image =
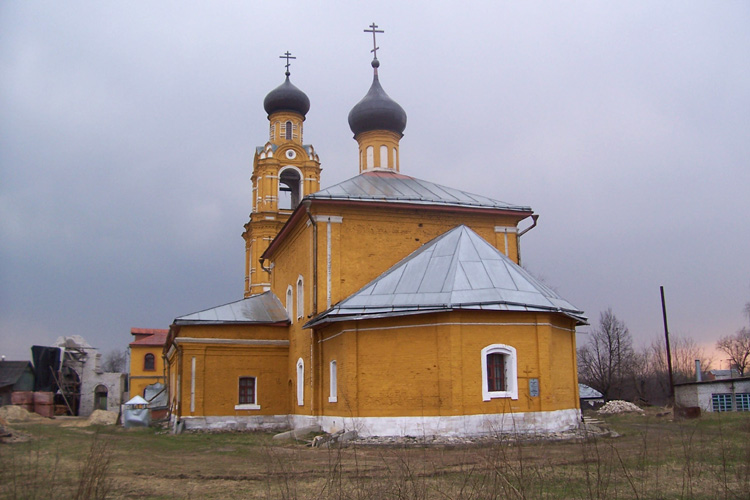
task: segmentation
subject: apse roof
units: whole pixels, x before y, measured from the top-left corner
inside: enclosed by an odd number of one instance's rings
[[[532,276],[468,227],[461,225],[428,242],[357,292],[304,325],[309,328],[325,322],[462,309],[506,311],[524,311],[557,312],[572,317],[580,324],[586,324],[584,313],[561,297],[553,290]]]
[[[358,200],[370,202],[401,203],[463,207],[499,209],[523,212],[532,212],[531,207],[513,205],[483,196],[440,185],[427,181],[408,176],[392,171],[368,171],[340,183],[307,196],[312,199],[331,200]]]
[[[176,318],[173,323],[177,325],[196,324],[242,323],[281,323],[289,321],[288,314],[278,298],[272,292],[268,291],[241,300]]]

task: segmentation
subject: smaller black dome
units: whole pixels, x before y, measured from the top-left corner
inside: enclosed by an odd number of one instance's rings
[[[264,100],[264,109],[269,116],[274,113],[280,111],[289,111],[298,113],[305,117],[310,107],[310,101],[306,94],[299,89],[290,82],[288,72],[285,82],[267,94]]]
[[[348,116],[348,121],[351,129],[355,136],[362,132],[374,130],[388,130],[402,135],[406,125],[407,117],[405,112],[399,104],[390,98],[380,85],[377,74],[375,74],[372,85],[363,99],[352,108]]]

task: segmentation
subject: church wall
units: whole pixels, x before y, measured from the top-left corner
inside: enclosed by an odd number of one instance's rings
[[[169,357],[169,371],[170,401],[174,403],[176,397],[179,408],[178,415],[183,418],[226,416],[247,418],[265,416],[288,415],[289,407],[286,395],[288,391],[288,374],[287,370],[288,348],[286,328],[264,326],[234,325],[194,326],[182,326],[175,340],[176,349]],[[239,377],[255,377],[257,408],[239,408]]]
[[[318,333],[326,341],[320,343],[322,365],[327,366],[331,359],[337,359],[338,383],[338,403],[323,403],[321,414],[331,423],[334,417],[353,418],[447,417],[465,415],[494,415],[531,413],[538,415],[561,410],[577,410],[574,335],[572,321],[555,319],[555,315],[518,312],[463,311],[451,313],[395,317],[329,325]],[[518,398],[483,399],[481,349],[493,344],[510,345],[516,349]],[[532,378],[539,381],[539,395],[531,395],[529,382]],[[319,389],[328,394],[328,375],[324,372]]]
[[[375,207],[369,205],[364,207],[317,207],[314,214],[321,216],[332,215],[341,216],[341,224],[334,224],[334,230],[339,232],[333,240],[332,272],[339,272],[339,279],[332,282],[330,303],[335,303],[354,293],[389,267],[395,264],[425,243],[441,235],[460,224],[469,226],[487,241],[499,245],[498,250],[506,252],[505,233],[501,237],[496,234],[495,226],[515,227],[516,220],[510,217],[493,214],[459,213],[455,211],[440,211],[397,208],[393,206]],[[516,234],[511,232],[508,236],[508,252],[511,259],[517,261]],[[319,229],[319,259],[325,256],[327,242]],[[321,279],[325,283],[326,265],[320,269]]]
[[[300,328],[312,315],[313,302],[312,243],[313,231],[306,216],[286,238],[280,251],[276,252],[272,260],[273,268],[271,275],[272,290],[286,307],[287,290],[291,287],[292,293],[291,309],[292,323],[288,328],[290,343],[287,365],[290,382],[287,398],[291,413],[302,415],[313,415],[313,385],[314,375],[311,369],[315,366],[311,344],[311,330]],[[303,404],[299,406],[297,398],[297,364],[301,358],[303,363]],[[303,313],[300,319],[298,309],[299,305],[297,287],[297,281],[301,275],[303,282]],[[321,252],[319,252],[319,263],[321,258]]]

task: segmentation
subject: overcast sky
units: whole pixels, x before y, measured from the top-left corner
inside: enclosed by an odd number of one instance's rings
[[[406,111],[409,119],[401,145],[401,173],[532,208],[540,215],[538,226],[521,238],[524,264],[597,322],[600,311],[610,307],[628,326],[639,345],[663,336],[659,285],[665,286],[671,332],[708,344],[748,323],[741,312],[750,295],[750,3],[743,1],[606,2],[410,1],[370,2],[73,2],[3,1],[0,5],[0,353],[11,359],[29,359],[31,344],[50,345],[57,336],[78,334],[105,351],[128,346],[131,327],[167,328],[175,317],[242,298],[244,274],[243,226],[249,218],[253,151],[267,140],[268,124],[262,105],[264,96],[284,80],[283,52],[293,52],[292,80],[312,101],[305,125],[305,142],[314,145],[323,165],[322,188],[358,174],[357,147],[347,124],[347,113],[370,88],[372,38],[362,31],[374,21],[386,32],[378,38],[381,84]]]

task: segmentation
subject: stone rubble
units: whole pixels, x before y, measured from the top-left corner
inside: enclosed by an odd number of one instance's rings
[[[628,402],[620,400],[613,400],[608,402],[598,410],[598,414],[607,415],[625,413],[635,413],[644,414],[644,411],[633,403]]]

